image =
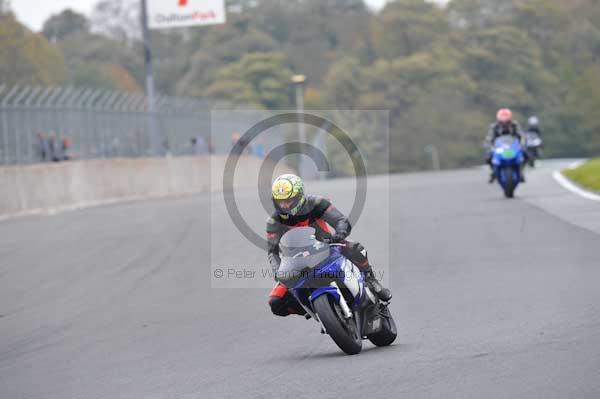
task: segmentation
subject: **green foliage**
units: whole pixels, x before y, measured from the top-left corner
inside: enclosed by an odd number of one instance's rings
[[[91,25],[94,31],[99,32],[122,43],[126,43],[134,39],[139,39],[141,35],[140,8],[140,0],[97,0],[91,16]]]
[[[50,85],[63,83],[65,78],[65,68],[62,54],[55,48],[40,34],[36,34],[31,32],[17,21],[12,13],[0,13],[0,76],[3,83],[26,85]]]
[[[75,32],[64,37],[58,44],[64,53],[67,64],[67,79],[70,84],[77,85],[136,91],[140,90],[140,82],[143,75],[143,67],[140,55],[141,49],[136,49],[125,46],[116,46],[114,40],[101,35],[84,32]]]
[[[600,158],[596,158],[585,163],[576,168],[563,171],[563,173],[578,184],[584,187],[595,191],[600,192]]]
[[[443,38],[448,32],[448,22],[444,12],[434,5],[421,0],[406,0],[392,2],[387,5],[379,17],[377,23],[373,24],[374,41],[377,53],[380,57],[391,58],[406,56],[428,49],[435,42]]]
[[[354,58],[347,58],[339,61],[332,66],[328,74],[326,81],[326,95],[329,104],[342,104],[347,108],[352,108],[356,106],[356,101],[360,92],[360,84],[362,80],[361,73],[361,67],[358,60]]]
[[[422,151],[428,144],[439,148],[442,167],[469,166],[482,161],[481,143],[498,107],[511,107],[520,121],[534,113],[541,118],[547,156],[587,156],[600,151],[600,0],[451,0],[445,8],[424,0],[391,0],[381,12],[374,14],[359,0],[228,0],[228,22],[224,25],[190,29],[161,30],[152,33],[156,80],[159,91],[165,94],[208,97],[264,108],[284,109],[293,106],[290,76],[297,72],[307,76],[306,106],[324,109],[364,109],[389,110],[390,143],[384,143],[391,152],[391,170],[396,171],[429,167],[429,156]],[[72,84],[138,90],[143,84],[143,64],[137,0],[103,0],[98,2],[89,24],[83,16],[66,11],[47,20],[43,33],[57,42],[54,46],[20,26],[11,14],[4,12],[0,26],[0,73],[8,82],[56,84],[65,81]],[[374,130],[382,128],[375,124],[369,128],[366,120],[357,120],[352,125],[364,127],[360,142],[370,154],[383,148]],[[348,162],[337,158],[336,173],[342,173]]]
[[[72,33],[87,32],[89,31],[89,21],[84,15],[77,13],[69,9],[67,9],[60,13],[52,16],[45,22],[42,31],[45,37],[51,40],[59,40]]]
[[[291,70],[287,69],[284,64],[284,55],[280,53],[251,53],[246,55],[240,60],[223,68],[218,72],[216,81],[206,89],[206,95],[244,104],[248,104],[269,109],[282,108],[290,108],[289,97],[287,90],[292,74]]]
[[[539,105],[539,100],[543,95],[545,89],[558,83],[556,78],[544,68],[541,50],[533,40],[525,32],[513,27],[496,27],[479,30],[465,41],[465,49],[463,63],[465,69],[478,85],[480,94],[477,99],[491,109],[498,108],[508,105],[526,114],[533,113]]]

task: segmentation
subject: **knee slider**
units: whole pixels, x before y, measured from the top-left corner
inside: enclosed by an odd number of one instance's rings
[[[269,300],[269,303],[271,310],[274,315],[283,316],[288,316],[289,312],[287,308],[287,303],[284,299],[279,297],[271,296]]]

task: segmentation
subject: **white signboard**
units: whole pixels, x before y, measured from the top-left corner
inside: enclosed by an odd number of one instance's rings
[[[222,24],[226,22],[225,0],[148,0],[148,24],[151,29],[172,28],[186,27],[204,25]]]

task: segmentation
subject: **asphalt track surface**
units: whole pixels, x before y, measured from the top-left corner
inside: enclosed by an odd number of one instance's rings
[[[515,200],[504,200],[498,187],[485,184],[486,173],[480,169],[374,178],[369,183],[369,198],[376,202],[387,197],[391,206],[368,206],[352,235],[368,247],[373,264],[384,270],[381,259],[391,258],[388,278],[395,295],[392,310],[399,327],[398,341],[390,348],[376,348],[366,341],[361,355],[344,356],[327,336],[321,335],[315,322],[298,317],[279,318],[271,315],[266,305],[267,288],[212,288],[211,263],[266,266],[265,253],[236,239],[236,229],[226,216],[220,195],[208,194],[185,199],[119,204],[56,215],[23,218],[0,222],[0,399],[39,398],[243,398],[264,397],[551,398],[600,398],[600,236],[543,210],[534,203],[552,195],[539,182],[549,179],[550,166],[529,174],[529,183],[519,188]],[[310,185],[311,191],[328,192],[344,211],[350,206],[352,193],[346,180]],[[248,221],[262,228],[265,218],[257,203],[247,200],[253,212]]]

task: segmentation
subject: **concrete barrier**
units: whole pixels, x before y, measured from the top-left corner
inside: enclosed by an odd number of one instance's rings
[[[183,196],[210,191],[221,191],[224,166],[226,161],[226,156],[213,156],[209,157],[188,157],[98,160],[40,164],[23,166],[12,166],[0,168],[0,217],[8,217],[27,214],[50,213],[122,201]],[[242,156],[236,169],[235,188],[255,187],[263,160],[247,156]],[[283,165],[278,165],[275,173],[289,173],[293,171]]]

